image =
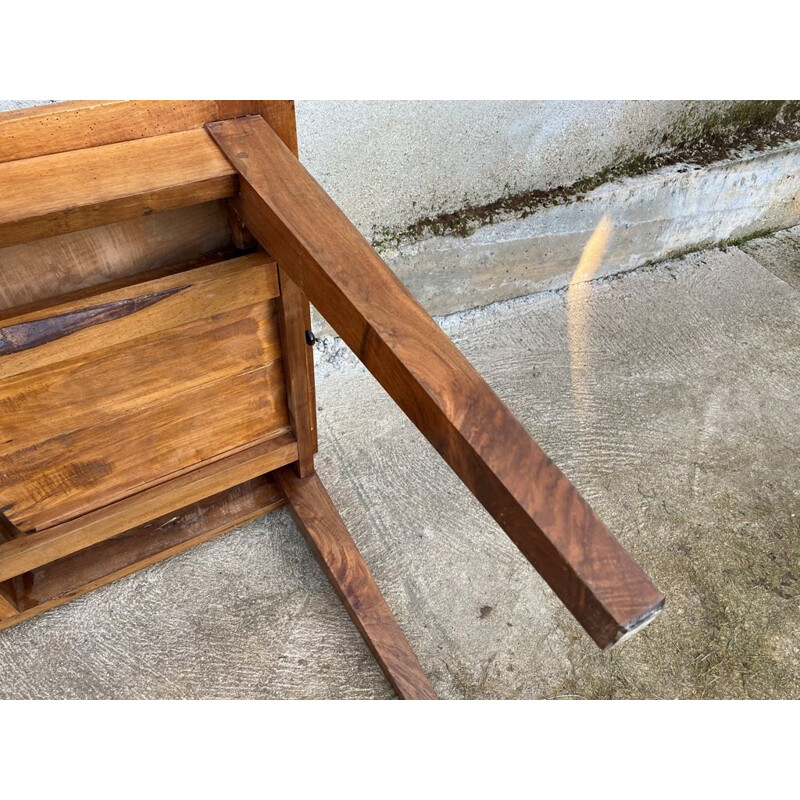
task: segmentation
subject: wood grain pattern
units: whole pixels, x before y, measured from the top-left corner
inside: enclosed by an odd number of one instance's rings
[[[316,411],[313,390],[313,360],[309,368],[308,356],[310,349],[305,338],[305,332],[310,329],[310,307],[305,297],[288,275],[279,273],[281,293],[277,301],[278,315],[289,413],[292,427],[298,444],[298,461],[295,467],[301,477],[314,472],[313,458],[316,448]]]
[[[0,620],[16,615],[17,610],[16,601],[16,588],[13,581],[9,580],[0,582]],[[0,543],[10,541],[21,533],[5,516],[0,510]]]
[[[112,303],[182,287],[180,291],[133,315],[75,332],[68,336],[23,352],[0,356],[0,379],[37,369],[141,337],[240,308],[267,301],[279,295],[276,266],[262,253],[235,259],[106,292],[101,291],[78,299],[19,314],[13,310],[0,314],[0,327],[9,328],[83,310],[93,305]]]
[[[67,433],[94,425],[112,423],[144,406],[162,402],[179,393],[272,364],[281,358],[274,300],[238,309],[103,349],[90,351],[81,356],[17,375],[0,382],[0,456],[10,453]]]
[[[5,514],[0,511],[0,542],[9,541],[23,533],[7,518]]]
[[[0,586],[0,622],[13,618],[18,614],[18,609],[4,586]]]
[[[254,445],[242,451],[70,521],[46,530],[28,534],[0,545],[0,581],[7,580],[93,545],[148,522],[175,509],[190,505],[223,490],[252,479],[292,462],[298,457],[296,443],[291,435],[282,435],[266,442]]]
[[[296,131],[296,118],[294,101],[288,100],[277,101],[273,100],[257,100],[257,112],[275,132],[287,148],[296,156],[298,155],[298,143]]]
[[[178,292],[188,288],[188,284],[169,289],[106,303],[62,314],[58,314],[39,320],[24,322],[0,328],[0,356],[23,352],[102,323],[122,318],[148,307]]]
[[[436,699],[436,695],[413,652],[318,476],[314,473],[301,478],[289,467],[275,472],[276,482],[286,495],[293,518],[329,580],[400,699]]]
[[[202,100],[143,100],[123,101],[70,101],[0,113],[0,163],[179,132],[200,128],[209,121],[260,113],[291,150],[296,153],[296,138],[294,122],[294,105],[292,101]]]
[[[19,612],[0,620],[0,630],[9,627],[83,595],[97,588],[205,542],[283,505],[285,501],[270,478],[262,476],[136,527],[107,542],[93,546],[18,577],[17,582],[21,599]]]
[[[600,647],[607,647],[651,618],[662,606],[665,599],[577,491],[388,268],[348,219],[260,118],[252,117],[209,124],[208,130],[240,174],[239,211],[247,227],[285,270],[516,544]]]
[[[267,476],[261,476],[213,495],[187,507],[162,516],[74,554],[47,564],[16,578],[19,610],[26,610],[74,592],[87,584],[131,568],[140,568],[145,563],[154,563],[154,557],[160,560],[196,544],[199,535],[205,540],[225,529],[227,520],[236,520],[238,524],[282,505],[286,501],[272,479]]]
[[[271,366],[229,377],[171,396],[166,400],[103,423],[57,435],[50,439],[0,457],[0,504],[11,521],[24,531],[40,530],[83,514],[213,461],[289,429],[283,374],[280,361]]]
[[[177,265],[213,253],[233,248],[221,200],[203,204],[38,240],[0,249],[0,311],[20,306],[162,267]]]
[[[208,538],[283,502],[283,496],[263,473],[298,459],[298,447],[289,426],[275,297],[280,295],[275,264],[264,253],[216,264],[208,254],[252,247],[244,228],[231,235],[225,198],[235,193],[236,175],[202,128],[207,121],[259,112],[296,153],[293,103],[286,101],[102,101],[68,103],[0,115],[0,332],[0,504],[9,514],[0,533],[0,569],[17,576],[0,580],[1,628]],[[308,451],[308,408],[305,427],[297,425]],[[198,269],[175,267],[194,258]],[[282,313],[291,317],[295,309],[282,301]]]
[[[206,202],[231,196],[236,190],[235,173],[203,130],[199,129],[0,164],[0,246],[5,246]]]
[[[275,265],[262,254],[255,254],[23,314],[0,324],[0,341],[8,344],[0,353],[0,395],[0,505],[11,522],[24,531],[47,528],[290,429],[274,299],[278,291]]]

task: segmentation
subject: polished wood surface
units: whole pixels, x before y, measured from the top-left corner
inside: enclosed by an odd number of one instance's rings
[[[276,482],[286,495],[292,515],[303,536],[398,696],[402,699],[436,699],[435,693],[336,509],[319,477],[314,472],[301,479],[292,468],[288,467],[275,472]]]
[[[213,100],[141,100],[125,101],[108,100],[104,101],[70,101],[0,113],[0,163],[163,135],[200,128],[209,121],[260,113],[293,152],[297,153],[297,144],[293,101]]]
[[[101,424],[113,424],[118,417],[137,411],[142,405],[164,402],[177,392],[184,392],[274,363],[281,357],[274,317],[268,302],[231,310],[217,315],[216,319],[204,319],[177,326],[173,331],[152,333],[121,344],[89,351],[82,355],[0,380],[0,408],[4,412],[0,457],[69,432]]]
[[[317,445],[311,350],[286,334],[309,319],[308,303],[298,294],[281,298],[276,265],[256,244],[225,200],[237,189],[236,174],[202,128],[207,121],[259,112],[294,153],[297,149],[292,101],[78,101],[0,114],[0,414],[0,505],[11,517],[0,516],[0,627],[6,627],[197,543],[285,502],[266,472],[300,460],[298,437],[306,465]],[[288,374],[284,372],[281,336],[288,344]]]
[[[236,188],[236,176],[229,164],[202,129],[72,151],[0,164],[0,246],[6,246],[219,199],[233,195]]]
[[[184,508],[170,512],[103,542],[25,573],[16,579],[19,608],[4,618],[0,615],[0,630],[10,626],[88,593],[94,589],[196,546],[285,504],[285,498],[269,477],[261,476],[206,498]]]
[[[255,254],[191,270],[167,275],[161,278],[132,283],[122,288],[100,289],[81,294],[79,298],[60,302],[56,299],[46,305],[23,311],[10,310],[0,313],[0,338],[9,338],[13,329],[35,322],[45,323],[55,317],[63,318],[72,313],[103,305],[125,301],[177,289],[175,293],[163,295],[158,302],[146,306],[133,313],[97,326],[91,325],[23,352],[6,354],[0,357],[0,379],[81,356],[87,353],[132,341],[144,336],[173,330],[179,326],[207,319],[215,315],[265,302],[277,297],[279,290],[275,263],[263,254]]]
[[[179,265],[206,255],[232,251],[231,234],[221,200],[37,240],[0,249],[0,311],[59,296],[67,293],[167,266]]]
[[[0,458],[0,473],[4,474],[2,500],[9,518],[24,531],[43,530],[217,461],[226,455],[251,447],[253,442],[269,440],[288,429],[283,378],[278,365],[276,370],[263,369],[223,379],[216,384],[205,385],[113,421],[70,432]]]
[[[296,461],[297,447],[292,435],[284,434],[197,469],[70,521],[42,531],[31,533],[0,545],[0,582],[16,576],[110,538],[134,527],[142,525],[175,509],[190,505],[218,492]]]
[[[285,273],[280,275],[281,292],[277,302],[279,323],[289,411],[292,426],[298,445],[298,460],[296,467],[301,477],[312,473],[314,469],[313,458],[316,448],[316,418],[314,388],[313,355],[306,339],[306,332],[311,330],[310,311],[308,301],[291,278]]]
[[[220,264],[191,270],[0,321],[0,406],[4,413],[0,461],[0,502],[8,519],[23,531],[47,528],[290,430],[274,300],[278,291],[275,264],[261,253]]]
[[[289,275],[502,527],[601,648],[610,645],[654,615],[663,606],[664,597],[613,536],[585,500],[394,275],[359,232],[260,117],[211,123],[206,127],[240,174],[239,213],[249,229]]]

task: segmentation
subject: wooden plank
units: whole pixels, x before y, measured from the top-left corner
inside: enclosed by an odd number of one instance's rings
[[[162,331],[111,347],[90,351],[79,357],[18,374],[0,382],[1,456],[76,430],[113,422],[142,407],[163,402],[180,393],[271,364],[281,358],[274,299]]]
[[[132,341],[140,337],[269,300],[279,295],[276,266],[264,253],[247,256],[102,293],[20,314],[12,311],[0,315],[0,340],[20,339],[24,330],[31,336],[36,327],[29,323],[41,323],[46,329],[72,324],[71,314],[126,301],[138,301],[140,305],[133,304],[134,313],[107,321],[95,317],[93,321],[104,323],[87,325],[56,338],[41,342],[37,347],[0,355],[0,380],[83,355],[88,352]],[[157,302],[147,304],[144,298],[160,295]]]
[[[239,212],[247,227],[285,270],[516,544],[600,647],[607,647],[648,622],[663,606],[664,598],[568,480],[388,268],[356,228],[259,117],[213,123],[206,127],[240,174]]]
[[[279,285],[275,261],[265,252],[257,252],[186,269],[155,271],[155,277],[135,276],[130,279],[94,287],[45,302],[32,304],[33,308],[11,309],[0,313],[0,325],[7,326],[35,320],[47,319],[55,314],[64,314],[88,307],[91,303],[110,302],[132,298],[177,287],[184,288],[198,286],[213,281],[223,284],[232,282],[241,284],[245,272],[262,270],[263,274],[254,272],[252,282],[261,287],[252,295],[246,295],[244,305],[248,305],[252,296],[257,301],[278,297]]]
[[[0,324],[12,318],[21,317],[43,312],[43,316],[48,316],[49,310],[57,306],[76,303],[93,298],[97,298],[109,292],[116,291],[192,270],[223,263],[242,256],[242,252],[232,247],[212,252],[185,262],[175,263],[124,276],[105,282],[100,285],[90,284],[83,288],[73,289],[65,293],[25,303],[20,306],[0,310]]]
[[[0,620],[14,616],[17,612],[15,586],[13,581],[9,580],[0,582]],[[10,541],[21,533],[5,516],[0,510],[0,543]]]
[[[276,482],[286,495],[292,515],[298,527],[329,580],[400,699],[436,699],[435,693],[364,561],[318,476],[314,473],[301,478],[290,468],[283,468],[275,473]]]
[[[257,112],[275,132],[287,148],[296,156],[298,155],[298,145],[296,131],[296,118],[294,101],[257,100]]]
[[[154,487],[68,522],[0,544],[0,581],[7,580],[98,543],[180,508],[190,505],[225,489],[252,479],[292,462],[298,457],[296,443],[291,435],[284,435],[250,447],[243,451]]]
[[[6,516],[1,510],[0,513],[0,542],[9,541],[23,534]]]
[[[232,453],[289,430],[282,365],[277,363],[205,384],[108,421],[55,436],[47,440],[0,456],[0,505],[9,519],[23,531],[40,530],[73,518]]]
[[[99,544],[17,578],[21,586],[22,608],[16,615],[0,621],[0,630],[9,627],[83,595],[97,588],[205,542],[277,508],[286,501],[278,495],[270,478],[262,477],[213,496],[127,532],[111,542],[110,549],[98,551]],[[158,542],[166,547],[151,552]],[[138,559],[127,563],[130,558]],[[158,538],[152,536],[157,531]]]
[[[7,592],[6,588],[2,585],[0,585],[0,622],[13,618],[19,613],[19,610]]]
[[[13,308],[162,267],[177,265],[216,252],[232,249],[231,237],[221,200],[38,240],[0,249],[0,310]]]
[[[235,117],[251,115],[260,115],[274,131],[292,153],[297,157],[298,149],[296,132],[295,109],[294,101],[288,100],[253,100],[249,101],[217,101],[220,120]]]
[[[296,136],[294,132],[294,106],[292,101],[137,100],[136,101],[72,101],[0,113],[0,163],[179,132],[200,128],[210,121],[251,114],[261,114],[290,148],[296,153]]]
[[[72,593],[111,575],[126,574],[186,549],[227,529],[282,505],[286,501],[270,477],[261,476],[202,500],[188,507],[170,513],[71,555],[45,565],[18,578],[20,610],[26,610]]]
[[[0,114],[0,162],[4,162],[146,138],[200,128],[206,123],[219,118],[215,101],[72,101],[23,109]]]
[[[316,448],[316,411],[313,393],[313,361],[309,370],[308,355],[310,349],[306,341],[305,332],[310,329],[310,310],[308,302],[294,281],[285,273],[279,274],[281,293],[277,302],[284,371],[286,377],[287,397],[290,420],[298,445],[298,460],[295,466],[301,477],[314,472],[313,457]]]
[[[0,164],[0,247],[32,240],[228,197],[236,191],[235,173],[203,130],[199,129]]]
[[[0,324],[0,374],[11,373],[0,384],[3,435],[0,441],[0,506],[16,526],[27,531],[56,525],[289,430],[289,423],[274,300],[278,293],[276,265],[263,254],[255,254],[13,316]]]
[[[86,329],[112,321],[122,319],[158,303],[179,292],[184,290],[187,286],[179,286],[145,294],[140,293],[133,297],[115,301],[110,301],[58,315],[49,315],[46,319],[28,321],[5,327],[0,335],[0,356],[6,356],[31,350]]]

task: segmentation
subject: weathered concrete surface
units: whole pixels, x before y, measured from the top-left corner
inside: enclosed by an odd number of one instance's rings
[[[780,231],[772,236],[754,239],[741,245],[741,249],[780,278],[796,289],[800,290],[800,227],[789,230]]]
[[[702,142],[715,137],[721,142],[747,120],[748,103],[677,101],[304,101],[296,105],[302,162],[368,238],[375,240],[387,262],[431,314],[443,315],[566,285],[586,239],[603,215],[609,216],[615,229],[604,264],[604,274],[612,274],[696,250],[800,224],[800,144],[787,144],[759,153],[721,147],[714,163],[692,160]],[[543,203],[542,207],[497,214],[467,236],[457,230],[466,209],[528,192],[573,186],[622,164],[635,164],[671,150],[686,151],[687,162],[655,171],[632,168],[635,176]],[[452,213],[451,232],[432,236],[424,229],[405,242],[403,230],[446,211]],[[319,331],[331,334],[331,328],[320,322]]]
[[[667,609],[651,627],[612,653],[600,653],[511,544],[383,392],[341,347],[327,341],[319,368],[320,472],[439,694],[447,698],[800,697],[800,404],[800,291],[738,249],[706,253],[447,319],[444,327],[667,594]],[[0,635],[0,697],[391,697],[391,691],[283,510]]]
[[[736,101],[298,101],[296,107],[301,160],[367,237],[387,228],[400,229],[428,216],[491,202],[500,197],[573,184],[616,163],[645,154],[650,155],[706,136],[708,125],[737,124]]]
[[[443,315],[566,285],[586,240],[603,216],[609,217],[613,228],[601,275],[611,275],[682,253],[797,225],[800,220],[800,145],[795,144],[701,167],[680,164],[646,175],[606,184],[572,202],[542,208],[522,219],[514,218],[481,227],[470,236],[441,236],[425,239],[382,253],[388,263],[431,314]]]

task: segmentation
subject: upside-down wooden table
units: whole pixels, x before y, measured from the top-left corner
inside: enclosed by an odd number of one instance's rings
[[[317,435],[309,301],[316,307],[509,536],[599,646],[605,649],[652,620],[665,599],[579,494],[298,161],[293,104],[288,101],[68,102],[0,115],[0,628],[5,628],[288,503],[299,528],[395,690],[402,699],[436,696],[314,469]]]

